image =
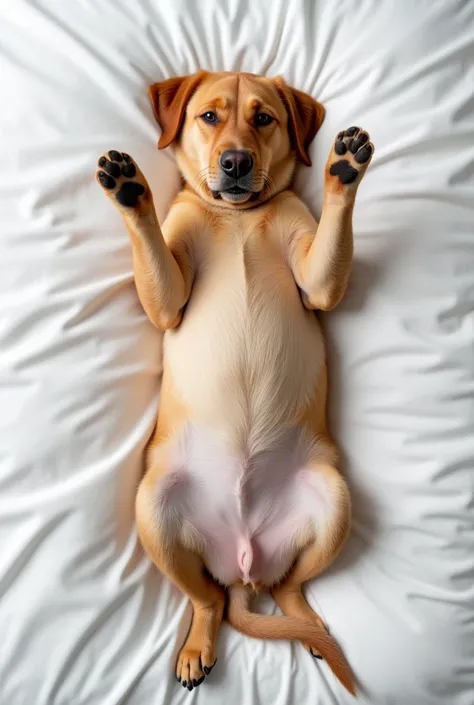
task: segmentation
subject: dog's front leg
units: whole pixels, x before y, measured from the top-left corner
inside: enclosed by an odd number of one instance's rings
[[[189,297],[193,279],[193,264],[189,254],[190,250],[186,241],[187,232],[185,227],[173,234],[167,244],[164,239],[159,225],[150,188],[144,176],[129,155],[111,150],[99,158],[96,178],[99,184],[120,212],[131,238],[136,287],[142,306],[153,324],[163,330],[177,326],[181,319],[183,309]]]
[[[314,238],[301,238],[294,253],[293,266],[296,281],[303,293],[303,300],[307,307],[326,311],[334,308],[341,300],[346,290],[352,265],[353,249],[352,215],[357,189],[370,162],[374,149],[367,133],[359,128],[353,127],[339,133],[332,147],[326,166],[324,204],[320,223]]]

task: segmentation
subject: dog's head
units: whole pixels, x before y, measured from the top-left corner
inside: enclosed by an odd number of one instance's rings
[[[221,199],[221,204],[234,208],[245,208],[263,202],[288,186],[292,179],[296,161],[311,165],[308,148],[324,118],[324,108],[307,94],[287,86],[282,78],[271,79],[243,73],[214,73],[201,72],[189,76],[173,78],[152,85],[149,91],[155,115],[163,131],[157,146],[161,149],[173,144],[181,172],[187,183],[205,200],[215,203],[215,199]]]

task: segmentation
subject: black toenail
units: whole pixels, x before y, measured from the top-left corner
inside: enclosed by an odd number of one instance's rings
[[[203,676],[198,680],[193,680],[193,685],[194,687],[198,687],[205,679],[205,677]]]
[[[342,140],[344,136],[344,131],[342,131],[338,133],[337,138],[338,140]]]
[[[131,161],[131,157],[126,153],[122,153],[122,156],[125,162],[128,163]]]
[[[123,158],[120,152],[119,152],[115,150],[110,150],[108,153],[110,159],[116,162],[122,162]]]
[[[106,160],[106,161],[103,167],[106,172],[110,175],[116,178],[120,176],[120,166],[116,163]]]
[[[345,131],[345,136],[348,137],[355,135],[359,128],[356,126],[352,126]]]
[[[114,179],[103,171],[99,171],[97,176],[100,183],[103,187],[107,189],[111,189],[115,187],[116,183]]]
[[[134,164],[133,163],[129,163],[122,167],[122,172],[123,176],[130,178],[134,177],[136,174],[136,168]]]
[[[98,161],[98,165],[99,167],[103,167],[105,164],[107,160],[106,159],[103,155]]]
[[[352,183],[357,179],[359,172],[351,166],[347,160],[341,160],[331,165],[330,170],[330,175],[337,175],[341,183],[345,185]]]
[[[187,684],[187,688],[190,693],[193,689],[193,685],[191,681]]]
[[[181,683],[184,688],[188,687],[187,686],[187,681],[185,680],[183,680],[182,683]]]
[[[176,676],[176,680],[179,682],[177,683],[181,683],[181,676],[177,675]]]
[[[217,658],[210,667],[204,666],[203,669],[204,673],[208,676],[216,664],[217,662]]]
[[[347,148],[344,142],[342,141],[336,141],[335,146],[335,150],[336,154],[341,155],[345,154],[347,150]]]
[[[347,143],[347,148],[351,151],[352,151],[355,140],[354,139],[350,139]]]
[[[372,147],[369,145],[366,146],[361,148],[357,153],[355,157],[355,161],[360,164],[363,164],[368,161],[372,153]]]
[[[310,649],[310,654],[315,658],[321,660],[323,660],[323,657],[321,655],[317,654],[314,653],[312,649]]]
[[[115,195],[117,200],[120,205],[127,206],[131,207],[136,205],[138,201],[138,197],[143,194],[145,190],[144,186],[135,182],[125,182],[120,188]]]
[[[207,677],[217,663],[217,658],[212,665],[213,666],[204,666],[203,670]]]

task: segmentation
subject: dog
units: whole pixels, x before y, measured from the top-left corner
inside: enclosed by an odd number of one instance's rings
[[[283,78],[266,78],[244,73],[199,73],[153,84],[149,91],[155,117],[161,128],[159,150],[172,145],[184,183],[160,230],[149,185],[131,156],[113,149],[99,157],[96,181],[119,210],[131,238],[136,286],[142,305],[152,324],[164,332],[163,375],[157,425],[146,452],[146,472],[137,491],[136,514],[139,538],[154,564],[189,597],[193,607],[192,625],[176,665],[177,680],[190,690],[201,684],[216,662],[216,639],[227,601],[227,620],[242,633],[257,638],[299,640],[312,655],[324,659],[348,692],[356,694],[355,678],[339,646],[303,597],[302,584],[328,568],[340,551],[350,531],[351,505],[348,487],[338,471],[338,454],[326,426],[327,375],[324,341],[315,311],[330,311],[341,301],[348,283],[353,255],[352,215],[357,189],[375,151],[367,132],[355,126],[338,133],[327,160],[322,215],[319,225],[291,188],[297,162],[311,166],[308,149],[324,118],[324,107],[308,95],[287,85]],[[251,597],[266,587],[284,615],[269,616],[251,612]]]

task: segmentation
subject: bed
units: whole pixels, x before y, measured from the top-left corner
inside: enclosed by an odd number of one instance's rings
[[[119,148],[134,155],[150,182],[161,219],[180,184],[172,153],[155,149],[159,133],[145,90],[151,82],[203,68],[279,75],[325,104],[327,117],[312,146],[313,169],[301,167],[295,186],[317,217],[321,211],[324,163],[335,132],[356,123],[369,130],[377,151],[360,189],[354,217],[356,251],[352,278],[344,302],[324,319],[330,366],[330,421],[354,500],[354,528],[349,543],[333,568],[308,586],[307,595],[345,651],[360,683],[360,703],[379,705],[473,705],[474,694],[474,4],[466,0],[411,2],[407,0],[277,0],[257,3],[246,0],[135,0],[76,1],[16,0],[0,12],[0,227],[0,634],[0,705],[175,705],[192,702],[210,705],[325,705],[353,703],[322,661],[313,661],[299,644],[259,642],[243,637],[224,624],[218,640],[218,664],[205,684],[190,694],[173,680],[174,661],[190,623],[191,609],[180,593],[152,567],[138,544],[134,520],[134,496],[143,468],[143,454],[159,401],[161,336],[147,320],[135,293],[128,237],[119,216],[94,182],[95,161],[106,148]],[[270,599],[261,597],[258,607],[263,612],[277,611]]]

